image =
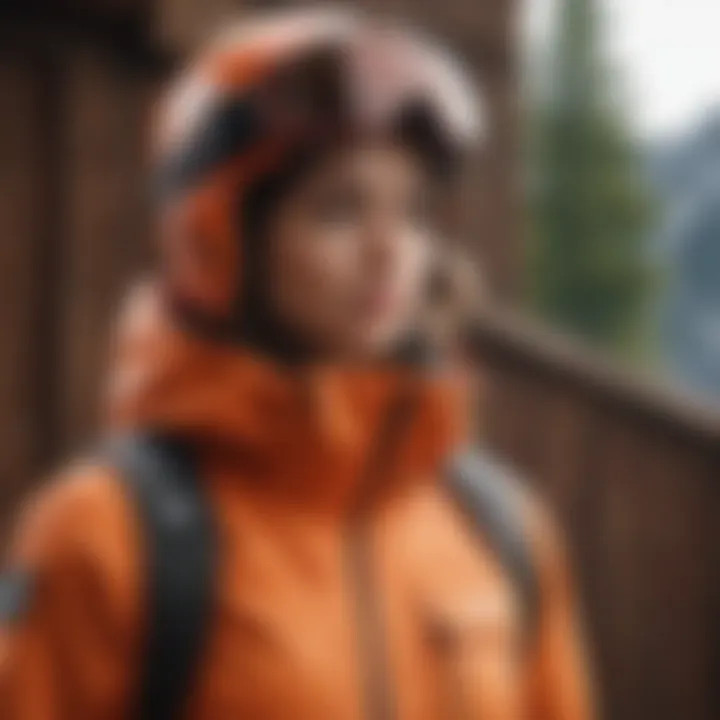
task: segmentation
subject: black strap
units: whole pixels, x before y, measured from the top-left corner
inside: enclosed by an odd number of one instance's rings
[[[471,522],[473,526],[489,544],[510,576],[521,599],[529,636],[531,636],[536,625],[539,606],[539,592],[537,572],[533,556],[531,543],[526,532],[527,522],[522,513],[522,489],[516,476],[485,453],[474,450],[461,453],[453,458],[446,476],[446,483],[450,494]]]
[[[201,652],[213,599],[215,556],[216,546],[212,515],[197,479],[193,454],[188,446],[174,439],[149,435],[135,435],[115,441],[110,448],[110,456],[132,494],[138,508],[144,534],[148,609],[146,642],[136,711],[132,717],[144,720],[170,720],[180,715],[187,698]]]

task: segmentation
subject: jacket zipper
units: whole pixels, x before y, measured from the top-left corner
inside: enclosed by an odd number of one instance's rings
[[[462,673],[462,650],[455,645],[451,650],[451,657],[446,658],[450,666],[449,670],[451,678],[451,688],[450,699],[452,711],[452,717],[458,720],[470,720],[470,714],[469,705],[467,701],[467,689],[466,682]]]
[[[358,499],[349,521],[346,542],[346,555],[350,582],[354,594],[365,710],[363,715],[369,720],[392,720],[396,717],[395,702],[390,675],[382,608],[373,570],[372,546],[367,512],[375,490],[384,478],[384,471],[387,467],[397,443],[411,416],[414,405],[412,393],[405,393],[397,397],[387,411],[368,461]]]
[[[394,702],[387,659],[386,636],[382,613],[373,575],[370,540],[366,527],[361,524],[354,524],[349,531],[347,541],[347,560],[355,597],[355,607],[363,686],[364,716],[369,720],[391,720],[395,717]]]

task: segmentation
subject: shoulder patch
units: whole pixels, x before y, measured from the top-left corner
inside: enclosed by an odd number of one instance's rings
[[[11,570],[0,576],[0,623],[11,623],[16,621],[22,616],[29,605],[32,595],[33,577],[28,570]]]

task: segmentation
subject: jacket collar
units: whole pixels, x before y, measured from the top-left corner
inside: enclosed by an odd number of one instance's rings
[[[202,453],[223,459],[223,465],[285,497],[334,505],[358,502],[372,488],[382,493],[393,491],[405,483],[434,476],[436,468],[464,434],[464,385],[459,377],[438,371],[431,373],[393,367],[283,366],[246,349],[211,343],[182,331],[173,323],[152,286],[134,292],[117,328],[107,403],[110,431],[160,430],[191,440]]]

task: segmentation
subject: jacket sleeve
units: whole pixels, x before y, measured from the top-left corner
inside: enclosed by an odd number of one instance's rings
[[[5,720],[84,720],[122,718],[126,713],[137,633],[137,574],[134,568],[135,534],[121,485],[96,467],[76,469],[44,489],[23,510],[6,567],[6,587],[14,596],[6,604],[4,615],[0,620],[0,716]]]
[[[535,521],[534,543],[539,570],[539,598],[538,623],[531,667],[530,717],[534,720],[590,720],[597,717],[587,652],[574,589],[565,549],[555,525],[544,511],[537,511]]]

